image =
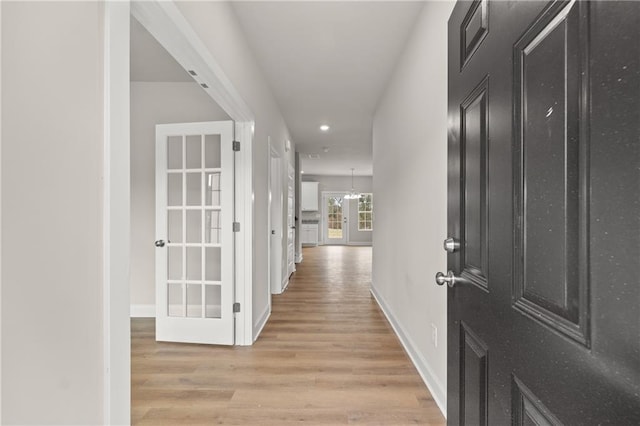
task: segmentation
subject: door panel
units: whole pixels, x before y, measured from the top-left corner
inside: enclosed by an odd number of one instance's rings
[[[233,153],[232,148],[233,122],[224,122],[169,124],[156,126],[156,233],[158,238],[156,256],[156,339],[160,341],[219,344],[234,344],[233,295],[234,291],[233,268]]]
[[[463,424],[470,425],[487,426],[487,400],[488,380],[487,367],[488,369],[487,349],[486,344],[479,339],[471,330],[469,326],[462,323],[460,335],[461,339],[460,346],[461,350],[460,361],[460,395],[461,411],[465,416],[462,418]]]
[[[458,2],[449,21],[449,119],[448,234],[460,242],[448,256],[448,266],[455,278],[438,279],[453,284],[448,290],[448,424],[533,425],[587,424],[640,425],[640,320],[640,214],[640,143],[639,138],[640,94],[640,2]]]
[[[589,150],[586,131],[588,119],[586,108],[581,108],[581,96],[587,92],[586,59],[587,55],[584,29],[588,25],[586,13],[580,14],[580,8],[572,4],[554,13],[548,13],[536,21],[514,47],[514,123],[516,127],[514,172],[516,213],[515,272],[514,300],[519,309],[558,331],[588,346],[587,318],[589,314],[586,296],[588,291],[586,248],[586,218],[588,214],[588,174],[586,156]]]
[[[484,289],[488,289],[487,274],[488,249],[487,242],[488,214],[487,186],[488,128],[487,101],[488,79],[485,77],[461,105],[461,148],[464,153],[462,160],[462,192],[464,196],[462,201],[464,222],[462,223],[464,247],[462,248],[463,262],[462,275],[473,283]]]

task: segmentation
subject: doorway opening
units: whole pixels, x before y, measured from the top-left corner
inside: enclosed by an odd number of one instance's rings
[[[130,195],[131,181],[129,173],[131,161],[130,130],[130,33],[131,15],[138,21],[184,70],[190,71],[200,91],[204,90],[230,119],[234,120],[233,133],[242,148],[235,156],[234,221],[244,225],[234,236],[236,242],[233,255],[233,266],[236,279],[233,301],[244,308],[234,316],[235,327],[234,336],[236,345],[252,345],[254,332],[252,316],[253,244],[253,203],[252,148],[254,129],[254,115],[186,21],[175,4],[156,1],[149,2],[109,3],[105,5],[105,126],[104,167],[105,171],[104,196],[104,372],[104,423],[128,423],[130,419],[130,366],[131,360],[130,337],[130,295],[129,268],[137,259],[129,254],[129,246],[132,217],[131,207],[135,200]],[[150,247],[154,244],[153,236],[149,241]],[[139,172],[132,166],[131,171]]]

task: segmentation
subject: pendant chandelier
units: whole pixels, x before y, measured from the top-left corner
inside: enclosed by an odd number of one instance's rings
[[[350,193],[344,196],[345,199],[359,199],[360,197],[360,193],[356,193],[355,189],[354,188],[354,168],[351,168],[351,182],[352,184]]]

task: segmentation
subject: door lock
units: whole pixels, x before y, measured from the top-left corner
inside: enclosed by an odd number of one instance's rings
[[[460,246],[460,242],[457,238],[449,237],[443,241],[443,249],[450,253],[453,253],[459,250]]]
[[[156,240],[154,244],[155,246],[161,248],[159,247],[164,247],[165,245],[165,241],[163,240]]]

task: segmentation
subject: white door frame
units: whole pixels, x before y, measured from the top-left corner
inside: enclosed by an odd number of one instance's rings
[[[282,188],[282,159],[269,138],[268,143],[269,147],[268,172],[269,179],[268,210],[268,222],[269,226],[268,230],[269,234],[268,239],[268,271],[270,294],[281,294],[283,289],[282,282],[282,245],[283,237],[282,214],[282,198],[283,193]],[[272,249],[273,231],[277,232],[275,237],[279,236],[280,246],[279,253],[274,253]],[[279,204],[278,211],[281,213],[274,216],[272,209]],[[273,173],[277,173],[275,183],[274,179]],[[278,165],[274,171],[274,164]],[[277,274],[275,278],[271,274]]]
[[[2,2],[0,2],[0,47],[2,44],[2,36],[1,38],[2,30],[1,31],[2,23]],[[1,367],[2,363],[2,343],[1,332],[0,334],[0,379],[2,376],[2,371]],[[2,60],[0,54],[0,100],[1,98],[1,94],[2,92],[1,85],[2,77],[1,79]],[[0,419],[2,419],[2,394],[1,390],[2,386],[0,386]],[[1,310],[2,302],[1,291],[2,287],[1,278],[0,279],[0,319],[1,317]],[[1,123],[0,119],[0,153],[2,152]],[[0,243],[0,278],[2,269],[1,262],[2,257],[1,255],[2,251]],[[0,212],[2,211],[1,204],[1,200],[2,198],[0,194]],[[2,116],[1,109],[1,101],[0,104],[0,117]],[[1,234],[1,228],[0,231],[0,241],[2,241]],[[1,153],[0,155],[0,165],[1,163]],[[0,214],[0,224],[1,222],[1,212]],[[1,168],[0,166],[0,177],[1,175]],[[1,187],[1,178],[0,180],[0,189]]]
[[[328,235],[328,225],[326,205],[326,198],[332,196],[344,196],[348,194],[348,192],[338,191],[322,191],[321,198],[322,205],[320,211],[321,211],[322,219],[321,223],[322,225],[321,233],[322,237],[322,244],[331,244],[327,237]],[[343,242],[339,245],[348,245],[349,241],[349,200],[343,200]]]
[[[241,303],[241,311],[236,317],[236,344],[249,345],[253,344],[252,315],[253,224],[253,193],[252,148],[254,133],[254,114],[174,3],[154,0],[131,2],[104,2],[104,80],[103,243],[103,315],[104,321],[103,415],[105,424],[128,424],[130,420],[130,361],[129,274],[130,181],[129,170],[130,154],[129,139],[130,123],[129,110],[130,100],[129,73],[130,13],[134,16],[185,69],[196,69],[200,79],[210,87],[206,91],[235,122],[235,139],[241,142],[241,151],[236,154],[236,193],[235,218],[241,225],[241,231],[236,234],[236,282],[235,301]]]

